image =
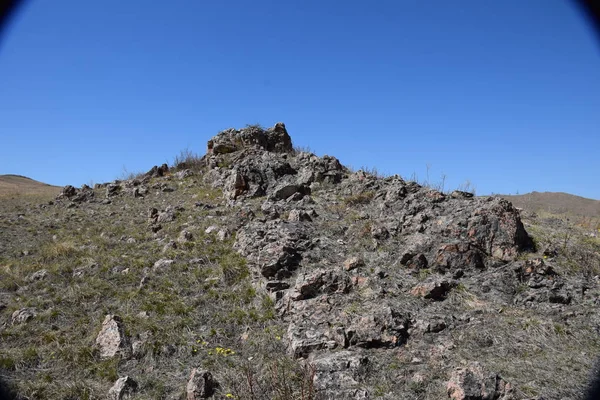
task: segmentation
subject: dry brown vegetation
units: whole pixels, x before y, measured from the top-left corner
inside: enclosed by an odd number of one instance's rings
[[[521,195],[500,195],[510,201],[516,206],[535,213],[545,213],[557,216],[562,216],[573,219],[573,222],[580,224],[585,227],[595,229],[600,228],[600,200],[590,199],[566,193],[558,192],[534,192]]]
[[[60,192],[61,188],[36,181],[29,178],[17,175],[0,175],[0,198],[23,196],[29,196],[52,197],[56,196]]]

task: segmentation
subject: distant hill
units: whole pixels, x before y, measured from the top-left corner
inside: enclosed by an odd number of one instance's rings
[[[590,199],[562,192],[535,192],[519,195],[499,195],[510,201],[516,206],[524,209],[530,211],[538,212],[543,211],[555,214],[562,214],[576,217],[589,218],[600,218],[600,200]]]
[[[6,175],[0,175],[0,197],[22,195],[56,195],[60,192],[61,188],[59,187],[40,182],[24,176],[8,174]]]

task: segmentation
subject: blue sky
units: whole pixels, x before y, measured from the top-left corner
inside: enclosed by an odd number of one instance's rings
[[[186,147],[204,155],[207,140],[222,129],[256,123],[268,126],[283,120],[295,144],[309,147],[316,153],[337,156],[345,165],[376,167],[380,172],[427,179],[436,184],[444,173],[446,189],[456,188],[469,179],[479,194],[539,191],[563,191],[600,200],[600,39],[573,3],[558,0],[456,1],[431,0],[325,1],[123,1],[36,0],[25,2],[0,39],[0,174],[12,173],[59,185],[110,181],[126,171],[142,171],[169,160]]]

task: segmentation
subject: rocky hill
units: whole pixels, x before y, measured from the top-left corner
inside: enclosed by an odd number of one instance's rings
[[[16,201],[2,203],[0,223],[0,375],[22,399],[379,399],[580,399],[600,348],[599,284],[600,240],[578,226],[530,215],[524,219],[508,200],[497,197],[477,197],[465,192],[442,193],[396,176],[383,178],[345,168],[336,158],[295,151],[284,124],[267,129],[254,126],[223,131],[208,142],[206,155],[200,158],[188,155],[172,166],[157,166],[135,179],[79,188],[65,187],[56,200],[39,204]]]

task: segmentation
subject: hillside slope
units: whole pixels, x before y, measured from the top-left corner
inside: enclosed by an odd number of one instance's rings
[[[545,212],[555,214],[561,214],[579,219],[583,219],[600,220],[600,200],[590,199],[566,193],[558,192],[534,192],[536,191],[521,195],[502,195],[500,196],[512,202],[515,206],[535,212]]]
[[[49,185],[23,176],[7,174],[8,175],[0,175],[0,197],[27,195],[47,195],[56,196],[60,191],[60,187]]]
[[[441,193],[395,176],[382,178],[343,167],[336,158],[295,151],[284,124],[265,130],[259,127],[223,131],[208,142],[206,156],[181,160],[177,165],[156,167],[134,179],[81,188],[65,187],[54,203],[0,202],[0,376],[26,399],[118,399],[130,394],[132,399],[480,399],[580,399],[600,348],[598,302],[600,298],[600,242],[577,227],[533,217],[524,219],[509,201],[494,197],[476,197],[464,192]]]

